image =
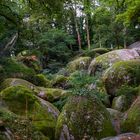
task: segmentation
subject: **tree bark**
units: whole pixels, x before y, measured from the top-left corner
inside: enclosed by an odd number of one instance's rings
[[[3,56],[9,56],[11,52],[11,50],[14,46],[18,38],[18,33],[14,34],[8,42],[0,51],[0,55]]]
[[[81,43],[81,38],[79,30],[77,21],[76,17],[76,13],[77,9],[76,6],[76,1],[73,2],[75,2],[74,5],[74,19],[76,31],[78,40],[79,50],[83,49],[82,48]]]
[[[88,17],[86,17],[86,26],[87,38],[88,49],[89,51],[91,47],[90,42],[89,27],[88,22]]]

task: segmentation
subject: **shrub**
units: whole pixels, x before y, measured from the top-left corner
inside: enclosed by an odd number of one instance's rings
[[[22,63],[21,62],[17,62],[16,59],[8,58],[1,58],[0,61],[1,66],[0,67],[0,81],[1,81],[6,78],[12,78],[10,77],[15,78],[21,78],[29,80],[33,78],[31,77],[35,74],[34,70],[31,69],[27,67]]]
[[[71,88],[68,90],[70,90],[72,94],[76,95],[87,96],[91,96],[91,97],[95,95],[104,103],[109,105],[108,96],[105,91],[104,87],[101,81],[98,76],[94,77],[91,76],[86,73],[87,72],[81,71],[76,71],[76,72],[72,74],[69,78],[69,82],[68,82]]]
[[[63,63],[68,61],[68,58],[70,58],[72,52],[71,51],[69,48],[69,46],[75,43],[75,41],[72,36],[68,34],[62,30],[54,29],[52,29],[48,31],[43,33],[44,34],[41,34],[39,38],[38,45],[41,46],[40,49],[40,51],[46,53],[44,54],[48,53],[47,54],[50,59],[55,59],[55,60],[63,62]]]

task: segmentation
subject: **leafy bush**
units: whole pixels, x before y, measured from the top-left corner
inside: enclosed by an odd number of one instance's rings
[[[75,43],[75,41],[72,36],[68,34],[62,30],[54,29],[50,29],[50,30],[41,34],[39,38],[38,44],[40,47],[40,51],[43,52],[48,55],[50,59],[54,59],[58,61],[65,62],[67,62],[70,57],[72,52],[68,47],[73,44]]]
[[[108,104],[110,104],[106,102],[110,102],[108,100],[108,96],[105,91],[105,90],[101,81],[98,76],[94,77],[93,77],[89,75],[84,71],[77,71],[71,75],[69,79],[69,84],[71,88],[68,90],[70,90],[72,94],[76,95],[87,96],[97,96],[97,98],[99,98],[103,103]]]
[[[122,95],[126,95],[128,97],[133,96],[134,94],[134,96],[138,94],[138,87],[133,87],[128,85],[124,85],[122,86],[117,90],[117,94],[115,95],[119,96]]]

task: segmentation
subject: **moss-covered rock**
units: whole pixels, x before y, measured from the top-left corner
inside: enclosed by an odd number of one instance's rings
[[[46,76],[42,74],[38,74],[34,76],[32,80],[33,83],[37,86],[48,87],[52,87],[51,81],[45,77]]]
[[[112,104],[112,108],[122,112],[126,111],[131,105],[133,99],[134,98],[130,99],[126,96],[124,95],[120,95],[122,96],[115,97],[113,100]],[[131,97],[133,97],[132,95]]]
[[[123,133],[125,134],[121,134],[119,135],[114,137],[110,137],[101,139],[102,140],[139,140],[140,139],[140,135],[138,135],[134,133]]]
[[[58,119],[56,129],[56,136],[55,134],[56,139],[62,139],[66,140],[71,139],[79,140],[86,139],[95,139],[99,140],[104,137],[112,135],[116,134],[115,133],[112,126],[109,113],[108,112],[102,104],[102,103],[95,98],[91,98],[79,96],[74,96],[72,97],[71,97],[64,107]]]
[[[56,75],[52,80],[52,82],[51,82],[54,87],[60,87],[64,89],[67,87],[68,78],[66,76],[62,75]]]
[[[58,101],[59,100],[64,97],[68,95],[66,91],[61,89],[55,88],[47,88],[39,87],[40,92],[38,94],[39,97],[50,102]]]
[[[117,89],[121,88],[122,85],[133,85],[131,86],[136,85],[134,86],[139,85],[140,81],[140,60],[136,59],[138,60],[131,60],[118,62],[113,65],[108,69],[106,71],[103,76],[103,81],[104,81],[107,92],[112,95],[115,95],[117,91]]]
[[[130,108],[125,114],[124,118],[122,122],[122,126],[121,127],[123,132],[134,132],[140,134],[140,96],[138,96],[138,97],[135,101],[131,106]]]
[[[106,48],[96,48],[91,50],[86,51],[81,55],[83,56],[87,56],[93,58],[97,56],[98,55],[96,54],[101,55],[110,51]]]
[[[33,91],[30,90],[22,86],[13,86],[15,87],[10,87],[3,90],[0,94],[0,105],[6,108],[17,115],[24,118],[28,120],[28,119],[32,121],[32,124],[35,129],[36,130],[42,133],[46,136],[53,140],[54,138],[54,134],[56,121],[58,116],[59,112],[53,105],[39,98],[34,95]]]
[[[66,68],[64,68],[60,69],[57,73],[57,75],[69,76],[70,73],[69,72]]]
[[[0,140],[18,140],[16,139],[25,140],[29,139],[36,140],[48,140],[50,139],[45,136],[40,132],[36,130],[32,124],[32,121],[29,119],[24,118],[17,115],[10,111],[5,108],[2,108],[1,106],[0,111]]]
[[[88,69],[88,73],[92,75],[92,74],[95,75],[99,73],[101,73],[105,70],[111,66],[115,63],[120,61],[124,61],[128,60],[135,59],[138,57],[139,57],[139,55],[136,50],[133,50],[123,49],[121,50],[115,50],[104,54],[99,56],[92,60],[90,65]]]
[[[69,72],[73,72],[77,70],[83,70],[87,69],[90,63],[91,59],[90,57],[80,57],[68,63],[67,68]]]
[[[33,91],[38,93],[39,90],[38,89],[35,85],[25,80],[18,78],[8,78],[4,80],[0,85],[0,90],[2,90],[11,86],[19,86],[20,85],[25,87]]]
[[[123,116],[123,115],[124,114],[119,111],[111,108],[107,108],[107,109],[111,116],[111,120],[114,128],[118,135],[119,133],[120,135],[120,123]]]
[[[4,58],[0,59],[1,68],[0,69],[0,81],[1,81],[6,78],[12,78],[10,77],[15,78],[20,78],[27,79],[31,79],[32,77],[35,73],[33,70],[27,67],[22,63],[21,62],[17,62],[17,60],[10,58]]]
[[[123,113],[117,110],[111,108],[107,108],[107,111],[110,113],[112,120],[120,119],[123,115]]]

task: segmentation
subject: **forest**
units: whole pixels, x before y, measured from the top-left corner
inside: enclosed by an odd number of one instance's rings
[[[0,140],[140,140],[140,0],[0,0]]]

